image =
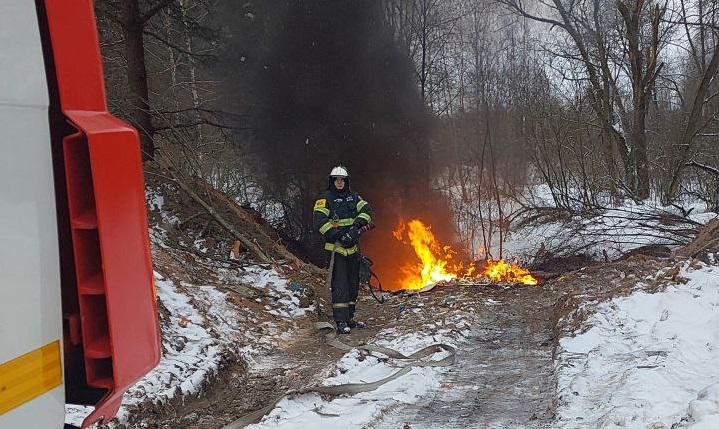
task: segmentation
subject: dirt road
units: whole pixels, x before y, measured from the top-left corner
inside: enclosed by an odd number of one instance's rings
[[[553,305],[552,294],[541,288],[514,287],[493,289],[482,286],[463,286],[461,293],[461,307],[456,311],[470,311],[476,316],[469,340],[458,349],[457,361],[446,377],[440,390],[416,404],[391,410],[371,424],[372,428],[548,428],[553,415],[555,384],[552,373]],[[436,298],[453,293],[452,287],[435,291]]]

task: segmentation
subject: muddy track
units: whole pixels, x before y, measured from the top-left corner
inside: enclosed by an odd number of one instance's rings
[[[460,314],[471,315],[472,324],[467,342],[458,347],[457,362],[447,373],[440,389],[414,405],[389,410],[367,427],[377,428],[448,428],[473,427],[482,428],[501,427],[546,428],[553,415],[555,384],[552,373],[552,358],[554,327],[554,294],[551,289],[519,287],[497,288],[452,285],[440,287],[421,296],[407,295],[394,297],[387,305],[378,305],[368,295],[364,295],[358,315],[369,322],[370,326],[342,338],[347,343],[359,344],[369,340],[383,329],[393,328],[401,332],[411,332],[421,325],[435,324],[447,328],[453,315]],[[218,429],[240,417],[263,406],[289,389],[320,383],[333,369],[342,352],[324,345],[324,335],[313,330],[314,318],[305,318],[291,342],[262,358],[251,372],[240,362],[228,363],[200,397],[158,408],[150,406],[143,414],[145,422],[152,422],[148,427],[155,429]]]
[[[445,378],[440,388],[415,404],[388,410],[368,427],[378,429],[390,428],[417,429],[443,428],[514,429],[543,429],[553,427],[557,398],[553,359],[560,336],[572,334],[597,304],[617,296],[626,295],[639,288],[650,291],[663,289],[668,282],[676,282],[677,260],[655,258],[638,255],[626,260],[586,267],[558,277],[537,287],[522,287],[452,286],[433,290],[431,295],[423,298],[425,306],[434,309],[413,323],[431,323],[448,301],[455,310],[473,313],[474,319],[469,340],[458,348],[457,362]]]
[[[473,290],[468,288],[462,303],[476,315],[469,340],[458,349],[457,362],[444,379],[441,389],[413,405],[391,410],[374,422],[372,428],[512,428],[548,428],[553,417],[555,390],[552,361],[554,327],[553,318],[553,294],[540,288],[513,288],[494,290],[478,286]]]

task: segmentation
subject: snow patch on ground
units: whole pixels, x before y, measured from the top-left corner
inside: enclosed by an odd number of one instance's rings
[[[716,428],[719,417],[719,370],[716,364],[719,360],[719,269],[695,262],[685,264],[680,274],[688,281],[670,286],[663,292],[651,294],[641,291],[603,303],[584,325],[592,327],[578,335],[561,339],[556,363],[559,396],[558,427],[565,428],[669,428],[680,422],[687,428]]]
[[[206,378],[217,370],[221,357],[221,349],[217,340],[207,331],[205,319],[191,303],[189,297],[177,290],[172,281],[155,272],[155,283],[158,299],[169,312],[169,319],[164,325],[165,331],[163,337],[162,356],[158,366],[136,383],[124,396],[122,405],[113,424],[126,422],[129,414],[137,409],[141,403],[148,399],[154,402],[166,402],[178,395],[198,394]],[[91,411],[92,407],[67,406],[66,411],[66,423],[81,421]]]
[[[541,247],[552,252],[574,254],[583,253],[596,259],[608,258],[614,259],[631,250],[642,246],[655,244],[671,246],[678,245],[677,239],[683,237],[687,228],[695,228],[696,224],[688,222],[679,222],[677,218],[669,222],[661,215],[682,216],[682,210],[675,206],[664,206],[657,197],[638,204],[629,199],[616,207],[605,209],[591,217],[577,215],[570,218],[538,224],[533,223],[522,229],[505,232],[503,247],[503,255],[508,259],[517,259],[521,261],[532,261]],[[523,198],[528,206],[543,207],[555,207],[550,188],[545,184],[533,186]],[[683,204],[683,210],[690,213],[687,217],[691,222],[703,224],[718,216],[702,203],[688,201]],[[503,213],[510,213],[518,208],[509,200]],[[498,249],[492,248],[492,254],[498,254]],[[494,237],[493,243],[498,243],[498,237]],[[474,244],[481,249],[482,242]],[[523,219],[519,218],[512,221],[516,223]],[[611,204],[608,199],[605,204]]]
[[[268,313],[283,318],[293,318],[305,316],[309,313],[313,313],[315,309],[314,305],[307,308],[301,307],[299,297],[303,286],[297,283],[293,283],[289,282],[273,269],[266,269],[259,266],[245,267],[244,272],[239,274],[226,270],[218,270],[219,277],[228,281],[247,284],[258,289],[270,299],[265,307]]]
[[[376,418],[385,410],[399,404],[410,404],[418,402],[423,396],[435,389],[439,388],[442,377],[448,368],[444,367],[415,367],[407,374],[381,386],[374,391],[325,399],[316,394],[306,394],[283,398],[261,422],[247,427],[256,429],[267,428],[301,429],[325,427],[362,428]],[[377,354],[370,354],[354,349],[344,355],[338,363],[333,375],[324,381],[325,385],[372,382],[392,375],[402,367],[401,363]],[[422,348],[438,342],[454,346],[463,337],[457,332],[447,330],[447,335],[427,332],[418,332],[403,334],[394,329],[387,329],[378,334],[373,344],[389,347],[408,355]],[[431,360],[438,360],[446,357],[446,352],[433,355]]]
[[[681,428],[704,429],[714,429],[719,427],[719,383],[708,386],[699,392],[696,399],[690,402],[687,415],[680,426]]]
[[[132,387],[126,394],[118,415],[118,422],[126,421],[129,413],[147,399],[163,403],[172,399],[177,395],[186,396],[200,393],[203,384],[207,378],[216,372],[221,361],[223,348],[220,343],[207,329],[207,322],[191,302],[190,297],[178,289],[172,281],[155,272],[155,282],[158,298],[169,312],[169,321],[163,324],[163,329],[170,330],[163,335],[163,354],[158,366]]]
[[[174,281],[157,272],[154,273],[158,301],[168,310],[169,320],[163,320],[163,352],[158,366],[135,384],[125,395],[117,417],[110,425],[126,424],[131,414],[137,412],[142,402],[166,403],[175,398],[202,394],[202,387],[210,377],[217,373],[225,353],[236,353],[252,364],[268,350],[276,348],[278,339],[289,338],[293,335],[292,330],[281,329],[279,325],[283,318],[300,316],[305,313],[287,282],[275,271],[250,266],[246,273],[239,275],[227,269],[223,278],[229,283],[238,284],[245,282],[261,288],[273,296],[271,305],[277,321],[264,320],[250,308],[239,308],[229,300],[228,294],[210,285],[197,285]],[[66,423],[78,425],[94,408],[68,405],[66,409]]]

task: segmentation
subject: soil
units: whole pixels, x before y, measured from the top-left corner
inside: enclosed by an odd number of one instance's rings
[[[473,320],[469,341],[458,350],[457,359],[440,388],[414,405],[388,410],[367,426],[373,428],[513,428],[548,428],[552,426],[556,402],[556,385],[553,360],[560,335],[573,335],[598,303],[637,289],[659,290],[676,281],[680,260],[639,254],[618,261],[593,264],[581,257],[547,262],[540,267],[546,281],[537,286],[445,284],[421,294],[400,293],[393,295],[381,306],[364,290],[360,297],[357,317],[369,325],[342,338],[345,342],[357,344],[369,341],[383,329],[394,328],[400,332],[411,332],[418,326],[433,324],[447,325],[459,313]],[[238,356],[228,355],[219,373],[205,385],[202,395],[163,405],[148,403],[131,420],[128,426],[158,429],[218,429],[272,401],[288,389],[317,384],[328,376],[343,353],[324,344],[324,335],[314,329],[315,322],[328,320],[328,292],[324,286],[323,272],[315,267],[305,268],[296,261],[285,261],[276,267],[307,288],[320,313],[294,320],[295,334],[265,356],[263,368],[250,369]],[[212,268],[195,264],[197,259],[190,249],[170,251],[156,246],[152,254],[160,271],[177,279],[203,279],[204,284],[211,284]],[[180,243],[187,230],[201,228],[205,236],[222,235],[221,231],[214,231],[205,216],[198,216],[183,224],[184,230],[173,229],[178,237],[168,236],[164,241]],[[238,301],[251,301],[253,290],[225,288]],[[214,246],[223,246],[216,255],[224,255],[233,243],[213,241]]]
[[[553,359],[559,336],[573,333],[596,304],[615,296],[627,294],[639,287],[658,291],[671,281],[676,281],[678,260],[636,256],[618,262],[589,266],[563,274],[538,286],[444,284],[420,295],[403,293],[391,296],[387,303],[380,305],[365,290],[360,298],[357,317],[368,322],[368,326],[342,338],[348,343],[360,344],[368,341],[381,330],[394,328],[400,332],[410,332],[418,326],[432,324],[446,325],[453,315],[468,314],[473,322],[469,341],[458,350],[457,361],[438,390],[414,405],[389,410],[366,427],[375,428],[490,428],[497,427],[552,428],[556,396]],[[289,389],[318,384],[329,375],[343,352],[324,345],[324,335],[314,329],[314,322],[329,319],[322,314],[297,319],[297,333],[264,359],[271,363],[261,370],[249,370],[241,360],[228,360],[218,375],[209,383],[202,396],[165,406],[149,405],[139,420],[149,428],[178,429],[183,428],[218,429],[272,401]],[[321,285],[316,285],[321,308],[328,308]]]

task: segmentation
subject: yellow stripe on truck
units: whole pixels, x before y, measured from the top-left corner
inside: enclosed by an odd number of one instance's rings
[[[0,364],[0,415],[1,415],[27,402],[60,385],[62,381],[61,359],[60,352],[60,344],[58,340],[7,362]]]

